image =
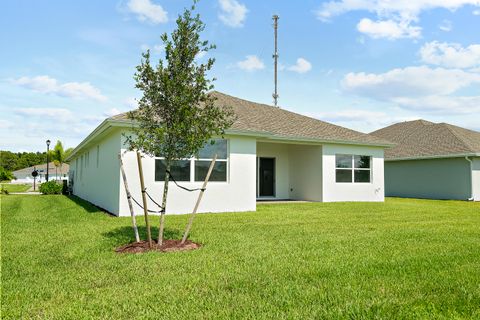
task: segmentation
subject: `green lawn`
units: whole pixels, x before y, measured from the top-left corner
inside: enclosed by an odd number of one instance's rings
[[[31,185],[27,184],[16,184],[6,183],[2,183],[1,186],[9,192],[25,192],[31,188]]]
[[[10,195],[1,197],[2,293],[2,319],[34,318],[39,319],[229,319],[233,318],[266,319],[332,319],[341,318],[360,319],[371,318],[384,319],[441,318],[445,319],[480,318],[480,203],[399,199],[389,199],[384,203],[336,203],[268,204],[258,205],[258,212],[198,215],[190,238],[205,245],[201,249],[188,252],[121,255],[114,253],[113,248],[133,240],[129,218],[112,218],[82,201],[64,196],[24,196]],[[167,236],[179,238],[187,216],[167,216]]]

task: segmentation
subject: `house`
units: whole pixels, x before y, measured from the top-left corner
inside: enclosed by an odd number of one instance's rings
[[[385,150],[385,190],[386,196],[410,197],[417,198],[473,200],[480,201],[480,132],[473,131],[445,123],[434,123],[423,120],[417,120],[395,124],[373,132],[370,134],[397,143],[395,147]]]
[[[16,183],[33,183],[34,179],[31,173],[35,170],[39,171],[38,172],[38,176],[36,178],[36,182],[39,183],[45,182],[47,169],[47,163],[37,165],[17,170],[12,172],[12,173],[16,179],[11,182]],[[55,167],[54,162],[50,162],[48,168],[49,166],[49,180],[68,180],[69,164],[63,163],[61,167]]]
[[[217,99],[215,103],[220,107],[227,106],[232,107],[237,119],[223,138],[217,138],[213,146],[209,145],[200,152],[199,159],[186,159],[177,161],[170,171],[181,186],[192,188],[200,187],[212,158],[216,152],[218,159],[200,207],[199,212],[255,211],[257,200],[283,200],[288,199],[329,202],[334,201],[384,201],[383,162],[384,148],[392,145],[382,139],[271,106],[248,101],[217,92],[211,92]],[[73,193],[112,213],[122,216],[129,215],[128,203],[120,173],[118,155],[125,152],[123,159],[129,187],[133,196],[140,201],[141,196],[135,152],[127,152],[124,133],[128,133],[132,125],[126,114],[120,114],[105,120],[73,150],[69,158]],[[161,198],[163,187],[164,164],[162,159],[144,156],[143,166],[147,191],[159,202]],[[192,211],[198,193],[185,191],[172,184],[169,193],[167,213],[188,213]],[[151,202],[150,208],[157,209]]]

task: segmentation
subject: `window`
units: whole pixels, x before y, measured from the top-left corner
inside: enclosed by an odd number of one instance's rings
[[[217,154],[217,159],[212,171],[209,181],[225,182],[227,181],[228,153],[228,147],[227,140],[223,139],[214,139],[213,143],[208,143],[199,151],[198,158],[196,158],[177,160],[172,163],[170,171],[174,179],[177,181],[191,182],[192,180],[196,182],[202,182],[205,178],[214,155]],[[166,168],[164,159],[161,157],[155,159],[155,181],[164,181],[164,177]]]
[[[336,154],[336,183],[371,183],[371,156],[354,155]]]
[[[171,165],[170,170],[171,174],[176,181],[190,181],[190,160],[175,160]],[[164,181],[166,168],[165,160],[161,159],[155,159],[155,181]]]
[[[209,181],[226,181],[227,173],[227,168],[226,170],[227,165],[226,161],[222,161],[216,160],[212,172],[210,176]],[[202,160],[195,160],[195,181],[204,181],[208,172],[211,162],[211,160],[206,161]]]
[[[224,139],[214,139],[213,143],[207,143],[199,152],[198,159],[195,159],[195,181],[204,181],[206,177],[210,164],[215,154],[217,154],[217,158],[210,177],[210,181],[220,181],[227,182],[227,141]]]

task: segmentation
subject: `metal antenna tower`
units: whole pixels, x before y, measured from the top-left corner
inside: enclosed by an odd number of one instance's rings
[[[274,52],[273,56],[274,60],[274,92],[272,96],[273,96],[274,102],[274,106],[277,107],[278,97],[279,97],[277,89],[277,77],[278,57],[277,36],[278,22],[279,16],[274,14],[272,20],[273,18],[274,24],[273,23],[274,31]]]

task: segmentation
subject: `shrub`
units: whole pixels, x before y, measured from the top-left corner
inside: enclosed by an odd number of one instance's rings
[[[10,181],[15,178],[14,177],[13,174],[9,171],[0,166],[0,181]]]
[[[3,194],[8,195],[9,193],[10,192],[6,189],[5,189],[3,185],[1,185],[0,192],[0,194]]]
[[[46,195],[53,194],[61,194],[62,192],[62,185],[58,184],[57,182],[52,180],[41,184],[39,190],[42,194],[48,194]]]

